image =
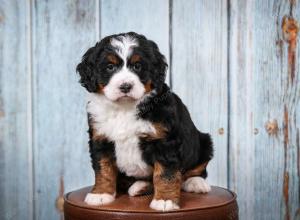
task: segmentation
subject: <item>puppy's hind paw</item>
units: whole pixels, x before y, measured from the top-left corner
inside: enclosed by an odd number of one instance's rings
[[[88,193],[85,198],[84,202],[88,204],[89,205],[95,206],[108,204],[114,201],[115,199],[115,195],[113,195],[106,193],[97,194],[93,193]]]
[[[153,199],[151,203],[150,204],[150,208],[160,211],[166,212],[164,211],[170,211],[179,209],[179,207],[176,203],[171,200],[159,200]]]
[[[207,193],[211,191],[211,187],[210,186],[206,181],[206,180],[201,177],[189,177],[182,185],[182,189],[187,192],[203,193]]]
[[[150,182],[144,181],[137,181],[129,187],[128,192],[129,195],[132,196],[142,195],[144,193],[148,191],[150,191],[151,187],[151,186]]]

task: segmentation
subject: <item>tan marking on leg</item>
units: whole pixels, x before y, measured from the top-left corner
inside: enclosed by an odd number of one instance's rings
[[[169,179],[165,177],[164,176],[164,168],[159,162],[155,162],[154,167],[153,183],[154,185],[154,199],[157,200],[171,200],[176,203],[178,204],[180,199],[181,183],[181,175],[180,171],[176,171],[173,176]]]
[[[95,173],[95,184],[92,190],[92,193],[108,193],[113,195],[116,191],[116,186],[117,168],[115,162],[110,158],[106,157],[108,158],[103,158],[99,161],[100,169],[99,171]]]
[[[206,169],[208,162],[204,162],[206,163],[201,164],[190,170],[189,170],[183,174],[183,180],[185,180],[191,177],[198,176],[200,176],[205,169]]]

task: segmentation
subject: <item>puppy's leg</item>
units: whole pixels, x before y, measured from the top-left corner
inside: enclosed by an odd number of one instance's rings
[[[169,211],[179,209],[179,205],[181,185],[181,175],[180,171],[176,170],[172,170],[168,168],[162,166],[159,162],[155,162],[154,167],[153,181],[154,187],[154,197],[150,205],[151,208],[156,210],[163,211]]]
[[[196,177],[191,177],[184,181],[182,185],[182,189],[187,192],[203,193],[207,193],[207,192],[211,191],[211,187],[210,186],[205,179],[199,176],[194,176]]]
[[[183,177],[182,189],[187,192],[204,193],[211,191],[211,187],[210,186],[205,179],[207,176],[206,165],[207,167],[208,162],[204,162],[206,163],[201,164],[190,170],[185,173]]]
[[[93,167],[95,172],[95,184],[91,192],[87,194],[84,201],[90,205],[104,205],[110,203],[115,200],[116,192],[116,188],[117,168],[114,160],[111,154],[108,149],[110,149],[114,146],[110,146],[106,143],[90,143],[90,149],[92,160]]]

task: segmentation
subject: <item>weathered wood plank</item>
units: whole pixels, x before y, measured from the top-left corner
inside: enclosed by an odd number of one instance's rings
[[[35,186],[35,219],[59,219],[59,214],[55,210],[55,201],[57,197],[67,191],[89,184],[93,181],[87,142],[87,122],[85,108],[85,91],[77,82],[79,78],[75,73],[75,69],[85,51],[96,42],[96,20],[95,15],[97,10],[95,1],[48,1],[36,1],[33,7],[33,43],[34,51],[33,55],[34,129]]]
[[[300,112],[299,101],[300,97],[299,50],[300,49],[296,35],[293,28],[288,29],[289,34],[284,37],[282,24],[285,16],[290,15],[296,20],[300,21],[300,5],[291,5],[294,1],[239,1],[231,1],[230,18],[230,132],[230,187],[238,193],[241,219],[299,219],[299,116]]]
[[[101,32],[101,37],[104,37],[108,35],[113,34],[132,31],[145,35],[149,39],[155,41],[158,45],[161,51],[166,57],[169,62],[169,0],[142,0],[144,1],[136,0],[112,0],[108,1],[102,0],[101,3]],[[169,82],[169,72],[167,78],[167,82]]]
[[[230,81],[230,134],[229,141],[230,145],[229,156],[229,169],[229,187],[237,192],[238,196],[240,215],[240,219],[249,219],[253,218],[254,212],[254,202],[255,198],[254,185],[254,166],[253,168],[254,152],[253,146],[254,130],[252,120],[252,104],[249,100],[252,95],[252,87],[248,85],[252,80],[252,67],[253,63],[252,54],[248,51],[252,46],[252,42],[251,27],[251,23],[246,23],[251,21],[253,12],[251,6],[245,3],[247,1],[232,1],[230,11],[230,69],[229,73]]]
[[[209,183],[216,184],[222,186],[227,186],[227,104],[228,100],[227,95],[227,2],[222,0],[214,1],[207,0],[205,1],[189,1],[173,0],[172,43],[173,58],[172,69],[172,83],[174,91],[179,95],[187,106],[196,125],[202,132],[210,132],[214,141],[215,153],[215,157],[209,165]]]
[[[0,0],[0,196],[0,219],[8,220],[11,219],[22,220],[20,219],[28,220],[32,219],[32,182],[31,139],[31,116],[30,77],[28,58],[28,42],[29,38],[28,34],[29,28],[28,23],[29,15],[27,10],[28,2],[14,0],[10,1]]]

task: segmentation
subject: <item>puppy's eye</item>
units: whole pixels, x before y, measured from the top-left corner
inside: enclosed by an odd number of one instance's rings
[[[137,62],[135,64],[134,62],[133,69],[133,70],[137,72],[141,71],[142,67],[141,63]]]
[[[109,72],[114,72],[115,71],[117,67],[113,64],[109,64],[106,66],[106,70]]]

